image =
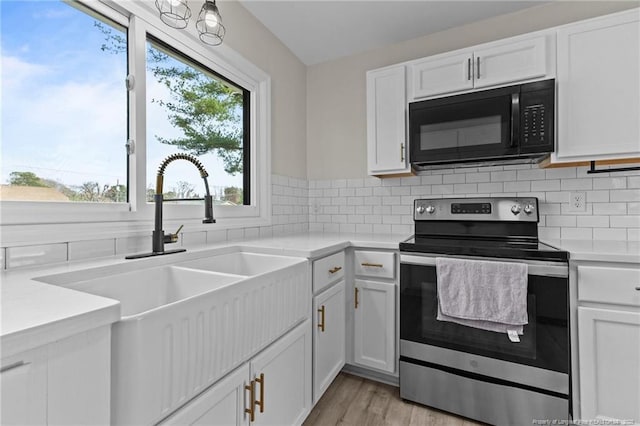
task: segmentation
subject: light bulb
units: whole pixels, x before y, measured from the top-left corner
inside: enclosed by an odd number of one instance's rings
[[[170,4],[172,7],[176,7],[181,5],[181,0],[168,0]]]
[[[205,22],[208,27],[213,28],[217,26],[219,22],[218,18],[214,12],[207,12],[205,15]]]

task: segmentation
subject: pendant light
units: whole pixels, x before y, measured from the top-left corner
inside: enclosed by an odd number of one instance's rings
[[[226,31],[225,27],[223,26],[220,14],[216,4],[215,0],[205,0],[197,20],[196,25],[201,41],[207,44],[215,46],[220,45],[223,41]]]
[[[191,11],[187,4],[187,0],[156,0],[155,4],[160,13],[160,19],[168,26],[178,29],[183,29],[187,27],[188,22],[191,17]]]

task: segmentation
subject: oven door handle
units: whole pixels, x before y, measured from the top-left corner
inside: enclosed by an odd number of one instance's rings
[[[427,255],[413,255],[400,253],[400,263],[421,266],[436,266],[436,257],[444,257],[464,259],[491,261],[514,263],[523,263],[527,265],[528,275],[552,277],[560,277],[565,278],[569,276],[568,265],[564,264],[559,265],[557,262],[537,261],[514,259],[492,258],[485,258],[462,256],[452,256],[435,254]]]

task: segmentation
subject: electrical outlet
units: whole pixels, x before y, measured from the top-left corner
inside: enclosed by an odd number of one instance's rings
[[[569,205],[568,212],[586,212],[586,192],[571,192],[570,195]]]

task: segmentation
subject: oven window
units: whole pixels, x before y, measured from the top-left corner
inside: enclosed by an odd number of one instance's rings
[[[566,373],[568,372],[568,290],[567,279],[529,275],[528,288],[528,310],[529,324],[525,326],[519,343],[511,342],[506,334],[482,330],[436,319],[437,311],[437,290],[435,266],[422,266],[401,264],[400,315],[400,329],[401,339],[504,360]]]

